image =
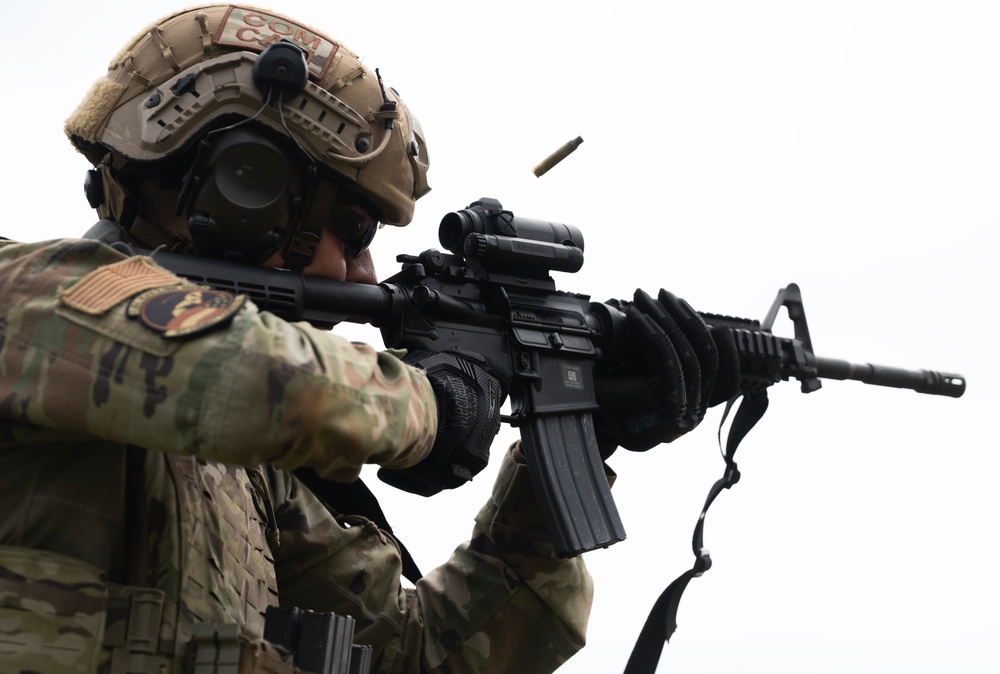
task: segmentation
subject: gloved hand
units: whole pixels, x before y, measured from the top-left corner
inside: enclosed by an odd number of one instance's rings
[[[672,441],[696,427],[703,418],[707,408],[729,399],[739,388],[738,356],[731,330],[719,325],[710,331],[700,316],[684,301],[661,289],[656,300],[640,289],[635,292],[633,302],[611,301],[626,315],[629,333],[623,361],[602,365],[595,373],[595,392],[600,409],[592,416],[602,457],[607,458],[619,446],[635,451],[645,451],[659,444]]]
[[[408,492],[429,496],[445,489],[455,488],[469,481],[488,464],[490,444],[500,427],[500,410],[510,386],[485,358],[477,354],[456,351],[440,352],[415,351],[404,355],[403,361],[424,371],[435,393],[438,413],[438,428],[435,442],[429,455],[416,465],[405,469],[379,469],[378,476],[383,482]]]

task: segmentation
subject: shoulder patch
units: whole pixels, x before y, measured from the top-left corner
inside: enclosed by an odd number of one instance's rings
[[[181,285],[184,281],[154,264],[150,258],[143,256],[134,256],[113,264],[101,267],[90,272],[73,285],[59,293],[59,301],[66,306],[86,314],[95,315],[103,314],[122,301],[148,289],[169,286]]]
[[[312,29],[281,16],[256,9],[236,6],[230,6],[212,39],[216,45],[231,46],[259,52],[271,44],[283,40],[287,40],[306,50],[309,74],[317,80],[321,80],[329,67],[340,45]]]
[[[139,295],[129,304],[127,316],[138,320],[145,327],[160,334],[165,338],[182,338],[201,334],[229,322],[247,301],[245,296],[236,296],[228,292],[201,288],[173,289],[158,288]]]

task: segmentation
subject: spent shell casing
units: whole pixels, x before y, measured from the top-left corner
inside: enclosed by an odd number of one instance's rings
[[[537,178],[541,176],[561,161],[576,149],[584,140],[579,136],[574,139],[566,143],[540,163],[534,167],[533,172]]]

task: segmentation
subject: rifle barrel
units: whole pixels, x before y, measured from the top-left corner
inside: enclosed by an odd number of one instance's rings
[[[965,390],[965,378],[960,375],[928,370],[910,370],[867,363],[863,364],[855,364],[844,360],[816,357],[816,365],[817,373],[820,378],[843,380],[853,380],[872,385],[910,389],[920,393],[960,398]]]

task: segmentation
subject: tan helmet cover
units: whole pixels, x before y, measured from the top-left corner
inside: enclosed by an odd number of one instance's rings
[[[237,6],[215,5],[190,9],[170,16],[149,27],[114,58],[104,79],[98,81],[66,122],[65,130],[72,143],[96,166],[110,150],[130,161],[156,161],[189,147],[207,126],[228,115],[251,117],[285,135],[286,130],[321,164],[339,175],[379,210],[384,222],[403,226],[412,220],[415,200],[430,191],[426,178],[429,160],[420,125],[393,89],[382,86],[378,78],[349,49],[306,26],[264,10]],[[306,50],[310,80],[302,94],[281,105],[265,105],[265,95],[253,82],[252,71],[259,52],[278,40],[289,40]],[[387,101],[396,103],[395,110],[381,110]]]

